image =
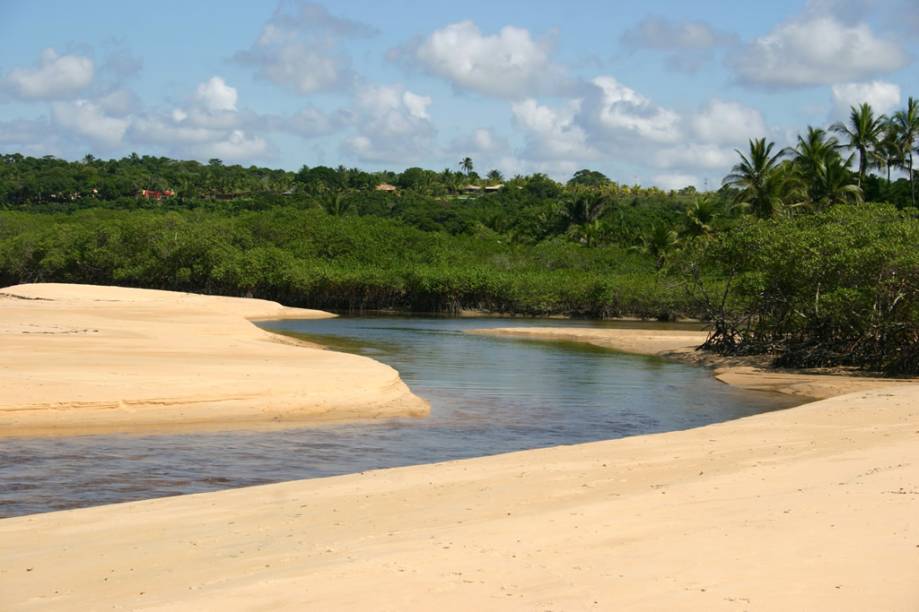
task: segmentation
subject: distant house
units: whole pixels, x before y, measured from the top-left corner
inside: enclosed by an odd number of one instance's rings
[[[139,197],[146,199],[151,199],[159,201],[165,198],[173,197],[177,194],[172,190],[165,190],[161,191],[157,190],[149,190],[145,189],[140,191]]]
[[[464,192],[470,194],[475,194],[483,192],[483,187],[476,185],[470,184],[464,186],[463,189]]]
[[[379,191],[388,192],[394,192],[399,191],[397,187],[391,184],[386,183],[382,183],[375,186],[375,190]]]
[[[486,192],[496,192],[504,188],[504,184],[497,184],[495,185],[489,185],[484,188]]]

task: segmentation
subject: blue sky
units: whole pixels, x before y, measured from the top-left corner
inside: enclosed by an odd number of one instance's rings
[[[842,117],[848,105],[867,100],[884,113],[899,107],[909,95],[919,95],[919,3],[914,0],[779,0],[757,3],[719,1],[579,2],[374,2],[359,0],[331,3],[283,2],[85,2],[1,0],[0,5],[0,151],[78,159],[87,153],[106,158],[132,152],[288,168],[321,164],[400,169],[415,165],[442,170],[468,154],[481,172],[496,167],[506,174],[544,172],[562,180],[581,167],[597,168],[615,180],[671,187],[716,185],[748,138],[764,136],[785,145],[808,124],[825,125]]]

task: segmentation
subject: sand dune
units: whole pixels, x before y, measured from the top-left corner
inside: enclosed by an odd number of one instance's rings
[[[330,317],[321,311],[286,308],[274,302],[150,290],[58,284],[37,284],[0,288],[0,436],[179,429],[280,426],[315,421],[427,414],[427,405],[409,391],[392,368],[363,357],[293,345],[276,335],[260,330],[247,319]]]

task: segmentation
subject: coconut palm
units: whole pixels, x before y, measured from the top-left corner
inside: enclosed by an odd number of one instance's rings
[[[464,157],[459,163],[460,168],[467,176],[473,171],[474,167],[473,160],[469,157]]]
[[[847,139],[846,146],[857,152],[859,157],[858,174],[858,186],[862,185],[868,167],[876,156],[876,150],[885,130],[887,119],[884,115],[876,116],[871,106],[867,102],[857,106],[851,106],[850,111],[849,124],[837,122],[830,128]]]
[[[910,96],[906,109],[896,112],[892,120],[898,135],[899,148],[904,154],[902,162],[907,170],[910,187],[912,205],[916,206],[916,197],[914,185],[913,158],[913,150],[916,142],[919,137],[919,101]]]
[[[733,167],[731,172],[723,181],[724,185],[738,189],[737,203],[749,207],[753,214],[761,218],[770,218],[775,216],[783,209],[788,177],[784,171],[781,162],[786,153],[784,149],[774,153],[775,142],[766,142],[765,138],[749,140],[749,153],[745,154],[738,150],[741,161]]]
[[[887,125],[883,136],[878,145],[877,151],[878,155],[875,164],[877,168],[885,170],[888,187],[891,183],[891,169],[904,163],[905,153],[902,149],[901,142],[899,141],[895,123],[891,120]]]
[[[644,233],[641,237],[641,250],[645,253],[651,256],[654,260],[656,269],[659,270],[664,266],[667,256],[672,248],[678,243],[679,239],[677,233],[671,229],[665,224],[655,224],[649,231]]]
[[[710,234],[713,230],[713,224],[718,216],[718,205],[714,198],[710,196],[704,196],[695,199],[685,212],[683,221],[684,225],[682,232],[684,236],[695,237]]]
[[[808,126],[806,134],[798,136],[798,142],[792,152],[795,169],[798,176],[802,182],[807,194],[807,199],[811,202],[816,202],[819,198],[819,183],[818,176],[822,168],[840,158],[838,151],[839,143],[835,137],[828,136],[825,130]]]
[[[817,209],[825,209],[837,204],[850,203],[860,203],[863,199],[863,192],[861,187],[852,181],[852,172],[848,169],[853,160],[853,155],[844,160],[838,156],[829,158],[825,163],[818,165],[815,177],[815,198],[811,201]]]

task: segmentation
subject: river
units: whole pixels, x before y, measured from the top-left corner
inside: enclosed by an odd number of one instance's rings
[[[0,441],[0,517],[313,477],[329,476],[372,469],[449,460],[557,445],[578,443],[695,427],[791,406],[801,401],[777,394],[744,391],[717,382],[706,369],[653,358],[622,354],[586,345],[489,337],[464,333],[474,328],[531,325],[629,326],[638,324],[541,320],[395,317],[343,318],[324,320],[289,320],[260,323],[265,329],[302,334],[333,349],[363,354],[393,366],[414,392],[431,402],[432,414],[426,419],[403,419],[267,431],[139,435],[103,435],[50,438],[9,439]]]

